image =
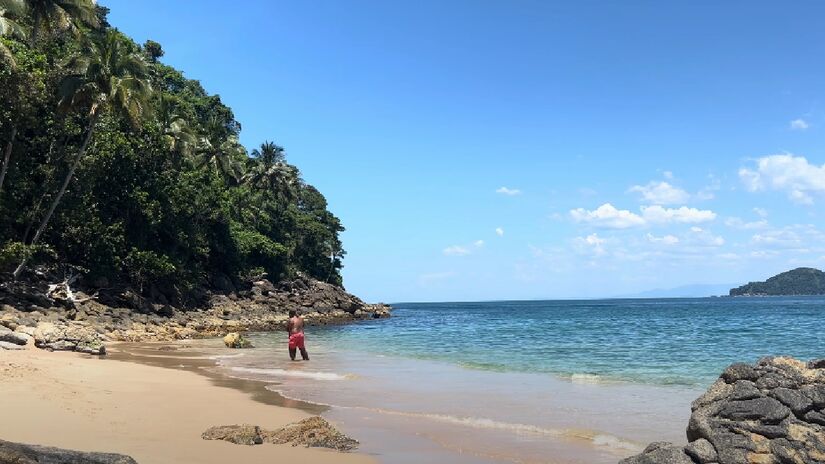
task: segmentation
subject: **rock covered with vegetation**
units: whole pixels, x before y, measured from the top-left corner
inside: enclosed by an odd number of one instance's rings
[[[745,285],[730,290],[730,296],[779,296],[786,295],[790,296],[813,295],[825,295],[825,273],[820,270],[812,268],[798,268],[793,270],[781,273],[768,279],[763,282],[751,282]]]
[[[729,366],[703,396],[693,402],[691,416],[687,429],[688,446],[682,447],[667,443],[653,443],[639,455],[623,460],[620,464],[809,464],[825,462],[825,359],[806,363],[787,357],[763,358],[755,365],[739,363]]]
[[[343,249],[338,234],[344,230],[338,218],[329,211],[323,194],[302,179],[298,168],[288,163],[283,148],[268,140],[249,153],[238,141],[241,125],[218,95],[210,95],[196,80],[185,78],[183,72],[161,62],[162,46],[151,40],[140,46],[107,22],[107,9],[90,0],[0,0],[0,277],[5,280],[26,278],[35,265],[74,266],[90,286],[100,289],[130,287],[134,298],[189,308],[206,304],[209,289],[230,293],[241,283],[265,274],[272,282],[293,278],[299,273],[318,281],[340,286]]]

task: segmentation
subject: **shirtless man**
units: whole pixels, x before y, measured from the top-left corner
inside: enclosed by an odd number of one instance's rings
[[[289,335],[289,353],[291,360],[295,361],[296,355],[296,349],[299,349],[304,362],[309,360],[309,356],[305,348],[304,331],[304,322],[298,311],[290,310],[289,313],[289,319],[286,328]]]

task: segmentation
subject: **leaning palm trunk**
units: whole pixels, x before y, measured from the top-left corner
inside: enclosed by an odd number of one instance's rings
[[[10,138],[6,146],[4,154],[4,158],[2,168],[0,168],[0,192],[2,192],[3,183],[8,169],[13,146],[16,137],[17,131],[16,126],[12,126]]]
[[[76,157],[71,166],[57,195],[51,204],[49,209],[40,224],[29,245],[36,245],[40,237],[47,226],[56,208],[60,202],[77,168],[84,156],[89,143],[93,135],[95,128],[96,118],[93,116],[91,120],[89,129]],[[17,279],[24,269],[27,262],[28,258],[24,257],[20,264],[13,273],[13,278]]]

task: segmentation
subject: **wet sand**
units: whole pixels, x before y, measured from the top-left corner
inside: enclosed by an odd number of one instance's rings
[[[132,346],[133,354],[126,354],[114,346],[110,357],[100,358],[73,353],[47,352],[35,349],[20,351],[0,351],[0,439],[87,451],[114,452],[130,455],[142,464],[207,463],[243,462],[247,464],[281,462],[356,464],[376,462],[367,455],[279,445],[242,446],[220,441],[207,441],[200,438],[202,432],[211,426],[247,423],[272,430],[319,412],[324,408],[299,401],[287,400],[265,389],[263,383],[232,379],[209,371],[215,362],[191,352],[178,354],[173,351],[160,351],[161,345]]]

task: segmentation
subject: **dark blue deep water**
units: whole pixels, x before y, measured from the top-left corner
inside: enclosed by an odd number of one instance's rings
[[[825,297],[773,297],[769,298],[726,298],[559,301],[524,301],[461,303],[403,303],[394,305],[394,318],[345,326],[312,329],[312,335],[320,342],[347,351],[370,352],[402,357],[452,362],[466,367],[489,370],[551,373],[564,377],[589,376],[600,379],[656,384],[707,385],[730,363],[740,361],[752,362],[767,355],[790,355],[804,359],[825,357]]]

